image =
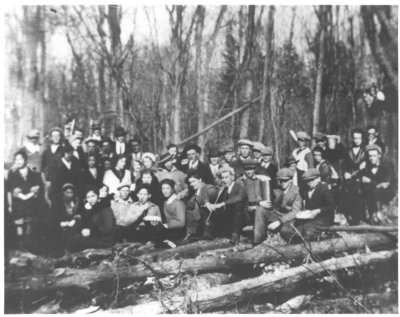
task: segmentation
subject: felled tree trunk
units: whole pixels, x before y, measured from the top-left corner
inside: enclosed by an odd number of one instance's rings
[[[281,262],[286,260],[303,258],[308,255],[308,251],[300,244],[295,245],[279,246],[261,245],[249,250],[234,252],[230,251],[220,257],[180,260],[182,261],[173,260],[160,263],[142,263],[134,266],[118,267],[112,263],[93,269],[66,269],[64,273],[58,276],[53,273],[32,276],[28,276],[12,279],[6,279],[5,286],[6,293],[20,292],[25,290],[42,291],[51,291],[76,287],[87,288],[97,284],[111,282],[118,277],[119,283],[140,280],[144,280],[148,277],[153,276],[163,277],[173,274],[200,274],[210,272],[226,272],[232,268],[261,263],[268,263]],[[317,242],[311,242],[309,246],[314,254],[323,257],[344,252],[352,252],[365,249],[366,245],[371,250],[378,250],[387,249],[395,246],[397,241],[395,237],[391,238],[387,235],[375,233],[371,234],[348,235],[343,237]]]

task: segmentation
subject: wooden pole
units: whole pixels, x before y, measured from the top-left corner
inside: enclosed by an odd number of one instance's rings
[[[223,121],[234,115],[239,112],[249,107],[254,105],[255,103],[261,99],[261,97],[258,97],[246,103],[241,107],[224,116],[205,128],[201,131],[183,140],[179,143],[176,145],[180,146],[197,137],[203,134],[217,125]]]

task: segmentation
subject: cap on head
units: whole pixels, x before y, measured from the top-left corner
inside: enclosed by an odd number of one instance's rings
[[[130,189],[131,184],[127,182],[123,182],[125,183],[121,183],[117,188],[117,190],[120,190],[126,188]]]
[[[310,139],[310,137],[308,133],[303,131],[300,131],[296,133],[296,135],[299,141],[300,140],[305,141],[309,141]]]
[[[243,166],[244,170],[254,170],[256,169],[258,165],[258,161],[257,160],[249,159],[251,160],[247,160],[243,161]]]
[[[288,167],[293,164],[296,164],[300,161],[299,160],[295,160],[297,159],[292,155],[291,155],[286,159],[285,166],[287,166]]]
[[[377,146],[379,145],[373,144],[369,144],[371,145],[367,145],[365,148],[365,150],[368,154],[368,152],[374,150],[378,151],[379,154],[382,154],[382,151],[381,147]]]
[[[302,179],[306,181],[309,181],[314,179],[318,177],[320,177],[320,173],[318,169],[314,168],[310,168],[303,174]]]
[[[201,152],[201,148],[196,144],[189,144],[191,145],[187,145],[185,148],[185,153],[186,153],[190,150],[194,150],[198,153],[200,154]]]
[[[62,186],[62,190],[63,192],[67,190],[67,189],[71,189],[73,190],[75,189],[74,185],[70,183],[67,183]]]
[[[217,150],[219,149],[211,148],[209,151],[208,157],[218,157],[220,156],[220,152]]]
[[[266,146],[261,150],[261,154],[264,155],[273,155],[273,150],[271,146]]]
[[[263,149],[264,147],[265,149],[265,145],[264,145],[260,142],[253,142],[253,146],[252,150],[255,151],[259,151],[260,153]]]
[[[143,154],[142,157],[143,159],[147,157],[148,158],[154,162],[156,162],[156,158],[154,154],[150,152],[147,152]]]
[[[231,145],[226,145],[222,148],[221,153],[223,155],[229,152],[234,152],[234,147]]]
[[[40,137],[40,133],[38,129],[33,129],[29,131],[27,135],[27,138],[38,138]]]
[[[280,179],[292,179],[294,175],[294,172],[289,168],[281,168],[277,173],[277,178]]]
[[[118,127],[116,128],[114,133],[115,137],[119,137],[127,135],[126,134],[126,132],[124,128],[122,127]]]
[[[168,161],[172,161],[174,158],[174,156],[170,154],[168,152],[160,156],[159,164],[164,164],[168,162]]]
[[[251,141],[247,139],[240,139],[238,142],[238,147],[240,147],[244,145],[246,145],[250,147],[251,148],[255,147],[254,146],[254,143]]]
[[[325,134],[321,133],[319,133],[319,132],[315,134],[314,137],[315,141],[318,142],[325,141],[327,140],[327,136]]]
[[[232,175],[234,175],[234,171],[232,167],[228,166],[224,166],[220,168],[217,172],[217,176],[220,177],[221,177],[222,173],[227,172],[228,172]]]

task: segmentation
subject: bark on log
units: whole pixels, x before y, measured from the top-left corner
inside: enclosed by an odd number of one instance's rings
[[[281,262],[286,260],[303,258],[308,255],[308,251],[301,244],[282,246],[260,245],[252,249],[239,252],[228,253],[217,258],[208,258],[166,261],[161,263],[142,263],[137,265],[124,267],[117,267],[111,263],[95,269],[66,269],[64,274],[55,277],[55,273],[23,277],[12,279],[6,279],[5,290],[10,293],[27,290],[36,291],[52,291],[60,289],[68,289],[76,287],[88,288],[99,283],[111,282],[118,277],[119,283],[139,280],[143,280],[151,276],[167,276],[173,274],[200,274],[210,272],[225,272],[234,267],[238,267],[260,263],[268,263]],[[352,252],[365,249],[366,245],[371,250],[381,250],[395,247],[397,238],[377,233],[347,235],[343,237],[322,241],[309,243],[312,253],[321,257],[337,254],[343,252]]]
[[[327,231],[333,231],[337,232],[341,231],[356,232],[397,232],[398,230],[398,226],[381,226],[361,225],[357,225],[355,226],[333,226],[329,227]]]
[[[336,271],[351,268],[381,263],[397,259],[397,250],[391,250],[365,254],[356,254],[338,258],[334,258],[318,263],[314,263],[298,267],[288,269],[284,271],[268,275],[264,275],[256,278],[249,279],[226,285],[211,288],[206,291],[198,292],[189,292],[189,297],[191,301],[201,312],[210,311],[223,307],[228,307],[258,295],[273,292],[279,292],[286,289],[289,286],[299,284],[312,277],[330,274],[326,270]]]

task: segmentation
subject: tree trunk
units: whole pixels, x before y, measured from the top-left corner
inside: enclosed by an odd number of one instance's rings
[[[55,291],[59,289],[67,289],[76,287],[87,288],[100,283],[113,281],[117,274],[121,282],[126,281],[144,280],[151,276],[167,276],[173,274],[197,274],[228,271],[232,268],[261,263],[272,263],[307,257],[308,252],[301,243],[296,245],[281,245],[272,247],[268,245],[260,245],[252,249],[233,253],[228,251],[225,256],[207,258],[181,260],[177,261],[173,260],[150,264],[145,263],[132,266],[90,269],[68,269],[60,276],[49,274],[19,277],[5,282],[5,288],[7,293],[19,292],[27,290],[32,291]],[[391,239],[386,235],[375,233],[370,234],[348,235],[338,238],[317,242],[310,242],[310,248],[314,255],[321,257],[343,252],[352,252],[363,249],[367,246],[372,250],[380,250],[394,247],[397,239]]]
[[[262,90],[262,102],[260,102],[259,130],[258,133],[258,141],[262,143],[265,130],[266,111],[267,105],[270,100],[270,88],[271,90],[270,80],[272,76],[272,46],[274,27],[274,17],[275,7],[273,6],[269,6],[268,21],[265,32],[266,50],[264,61],[263,85]]]
[[[322,99],[322,82],[324,71],[325,49],[326,27],[326,10],[325,6],[320,6],[319,13],[320,30],[319,43],[319,53],[317,67],[317,75],[315,92],[315,96],[313,112],[313,124],[312,133],[313,135],[319,132],[320,126],[319,127],[320,121],[320,110]]]

